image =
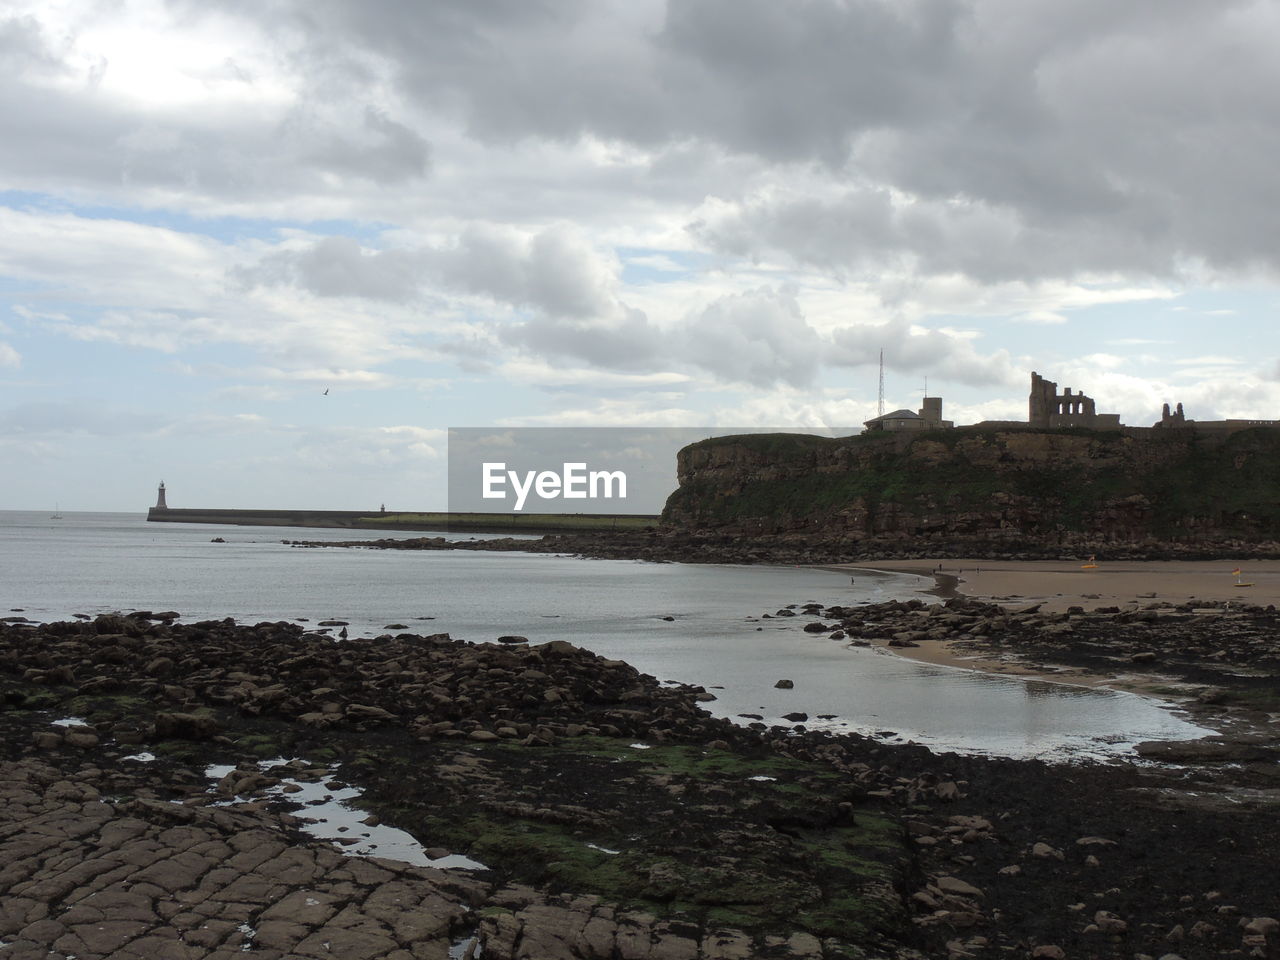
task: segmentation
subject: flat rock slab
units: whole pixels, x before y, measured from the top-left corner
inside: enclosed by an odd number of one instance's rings
[[[44,960],[51,952],[84,960],[168,960],[342,956],[346,960],[446,958],[455,936],[473,926],[470,910],[490,893],[487,885],[468,877],[391,861],[351,859],[323,843],[296,842],[270,816],[144,800],[107,803],[91,783],[70,778],[40,761],[0,763],[0,935],[6,960]]]
[[[409,865],[387,859],[348,857],[327,843],[303,839],[288,830],[280,816],[257,809],[220,808],[141,798],[110,802],[94,783],[103,773],[92,767],[70,775],[42,760],[0,761],[0,952],[6,960],[46,960],[53,956],[92,960],[333,960],[447,960],[475,939],[492,960],[585,960],[622,957],[680,960],[755,956],[756,942],[743,932],[672,924],[644,914],[618,911],[594,897],[550,896],[527,887],[499,886],[467,874]],[[819,960],[824,948],[815,938],[797,935],[770,955],[793,960]]]

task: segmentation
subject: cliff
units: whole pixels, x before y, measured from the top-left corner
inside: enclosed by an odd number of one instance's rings
[[[1187,430],[1108,432],[1075,429],[986,431],[963,429],[913,434],[871,434],[835,439],[789,434],[747,435],[707,439],[684,448],[678,455],[679,488],[670,496],[662,517],[666,528],[691,533],[770,538],[791,536],[872,546],[965,549],[978,556],[1000,549],[1081,548],[1107,544],[1258,545],[1280,540],[1280,430],[1260,428],[1217,437]]]

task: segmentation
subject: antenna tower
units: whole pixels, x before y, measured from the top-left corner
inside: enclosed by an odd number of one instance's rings
[[[879,380],[877,417],[884,416],[884,365],[883,350],[880,350],[879,357]]]

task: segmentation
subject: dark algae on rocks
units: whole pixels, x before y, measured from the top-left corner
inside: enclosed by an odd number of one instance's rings
[[[411,633],[337,642],[286,623],[193,623],[112,614],[81,623],[0,625],[0,697],[4,703],[0,822],[0,937],[13,957],[241,957],[445,958],[482,948],[485,958],[724,958],[997,957],[1274,956],[1280,946],[1276,887],[1267,883],[1279,844],[1274,788],[1253,787],[1222,809],[1198,801],[1220,775],[1182,766],[1072,765],[964,757],[793,727],[747,728],[708,716],[698,705],[699,688],[671,686],[564,642],[472,644]],[[366,857],[304,833],[308,809],[288,799],[306,783],[361,789],[362,817],[411,831],[432,858],[464,853],[484,868],[459,872]],[[214,762],[229,771],[213,782],[206,770]]]

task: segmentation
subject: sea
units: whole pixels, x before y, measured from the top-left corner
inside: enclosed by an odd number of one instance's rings
[[[177,610],[183,621],[231,618],[240,623],[289,620],[317,630],[322,620],[343,620],[350,636],[375,637],[389,633],[443,633],[475,643],[515,634],[535,643],[561,639],[631,664],[665,682],[702,685],[717,698],[703,705],[713,713],[740,721],[791,724],[784,714],[805,713],[805,726],[869,734],[891,744],[912,741],[940,750],[1052,761],[1105,761],[1131,756],[1132,745],[1145,740],[1192,739],[1211,734],[1159,701],[1128,693],[918,663],[874,648],[855,647],[802,631],[810,617],[763,618],[795,603],[856,604],[917,597],[932,602],[925,578],[869,570],[845,573],[807,567],[658,563],[513,552],[384,550],[292,547],[289,540],[332,541],[429,535],[424,533],[314,528],[148,523],[144,514],[0,512],[0,614],[45,622],[112,611]],[[482,539],[484,535],[454,534],[455,539]],[[780,679],[793,681],[790,690],[775,686]]]

